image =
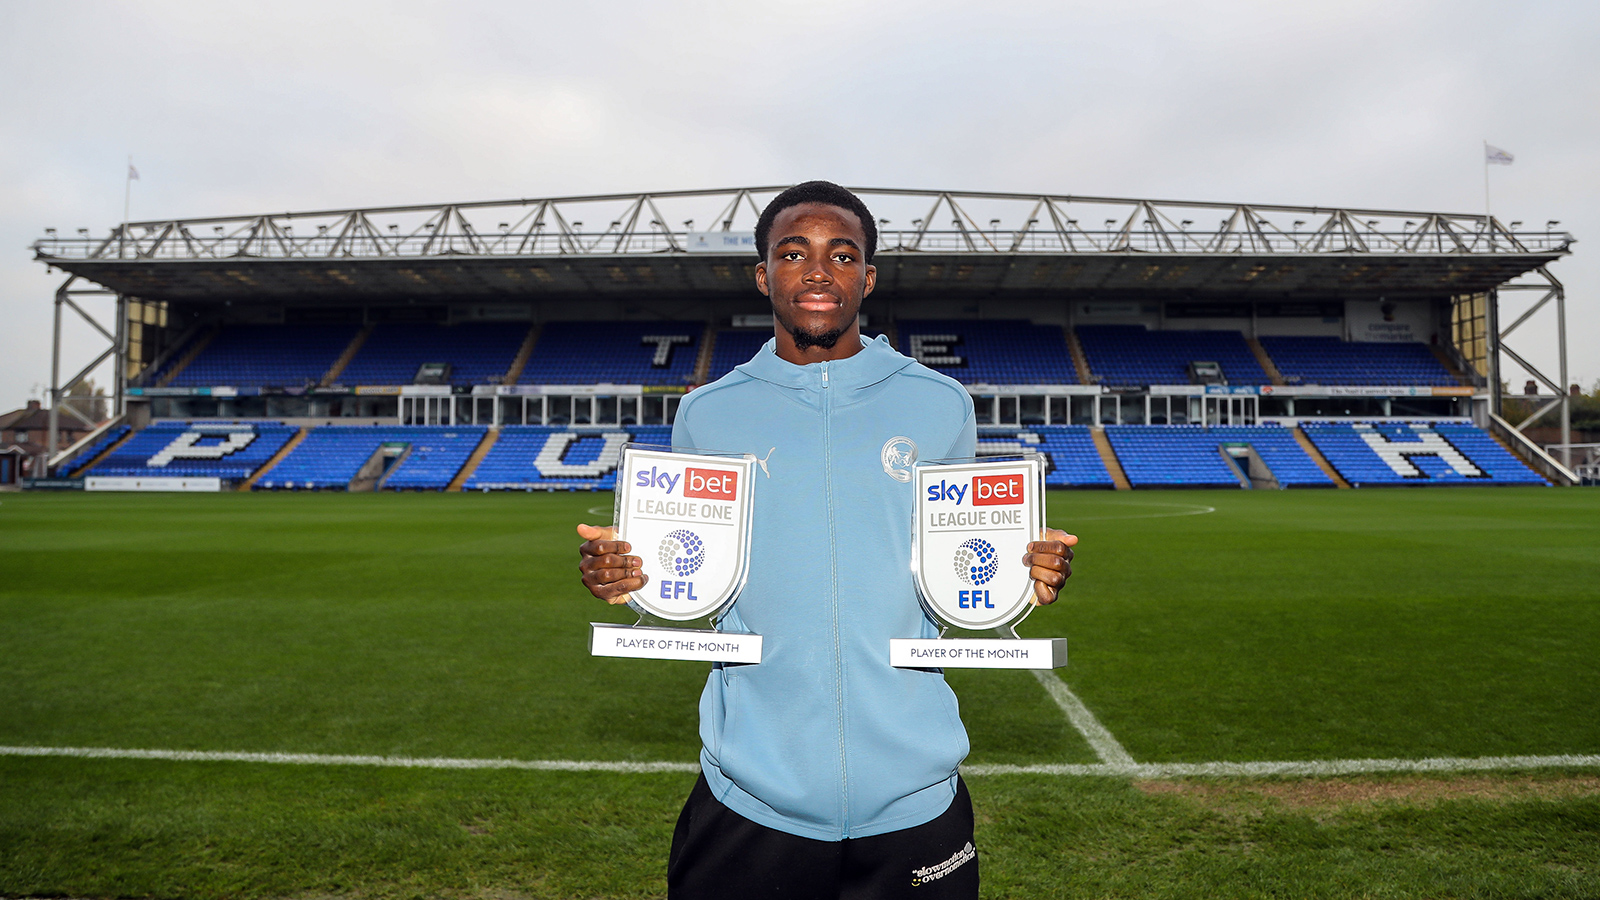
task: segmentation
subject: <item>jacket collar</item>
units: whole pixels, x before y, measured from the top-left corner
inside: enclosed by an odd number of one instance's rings
[[[776,338],[767,341],[753,358],[735,369],[753,378],[791,389],[820,390],[822,373],[826,369],[830,386],[836,390],[861,389],[880,382],[913,363],[912,359],[897,352],[889,343],[886,337],[881,335],[875,339],[861,338],[862,350],[848,358],[804,365],[795,365],[776,356]]]

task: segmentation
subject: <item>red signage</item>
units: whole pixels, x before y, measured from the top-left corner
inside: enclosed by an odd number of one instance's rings
[[[737,473],[733,471],[692,468],[685,469],[685,482],[684,497],[732,501],[736,499],[737,485]]]
[[[1024,503],[1024,477],[1021,473],[1012,475],[975,476],[973,480],[973,505],[978,506],[1003,505],[1018,505]]]

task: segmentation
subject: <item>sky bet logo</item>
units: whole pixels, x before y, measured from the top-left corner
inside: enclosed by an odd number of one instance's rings
[[[1024,477],[1021,473],[1008,475],[975,476],[970,484],[972,505],[977,506],[1017,505],[1024,503]],[[968,485],[948,484],[942,479],[939,484],[928,486],[928,498],[929,502],[952,501],[959,507],[968,497]]]
[[[682,497],[734,501],[737,494],[737,473],[732,471],[704,469],[688,467],[682,475],[674,475],[653,467],[649,470],[636,472],[636,486],[644,488],[661,488],[670,496],[681,481],[687,480]]]

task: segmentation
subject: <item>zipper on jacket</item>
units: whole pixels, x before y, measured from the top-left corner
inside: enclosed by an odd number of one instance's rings
[[[831,624],[834,642],[835,684],[839,749],[841,838],[850,837],[847,750],[845,731],[844,664],[840,622],[841,616],[838,583],[836,519],[833,498],[831,443],[831,396],[826,390],[829,385],[828,361],[820,363],[821,384],[822,388],[824,484],[829,540]]]

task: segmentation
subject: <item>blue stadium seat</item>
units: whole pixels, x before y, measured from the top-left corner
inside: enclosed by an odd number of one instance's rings
[[[1113,487],[1113,481],[1094,443],[1090,428],[1086,426],[1030,426],[1020,429],[1013,427],[982,427],[978,434],[978,452],[980,456],[1000,456],[1029,449],[1040,453],[1046,460],[1046,487]]]
[[[1024,320],[903,320],[898,323],[899,352],[915,358],[937,371],[966,384],[981,383],[1003,385],[1040,384],[1077,384],[1079,380],[1062,327],[1052,325],[1037,325]]]
[[[1091,372],[1101,384],[1115,386],[1189,383],[1188,365],[1195,361],[1214,361],[1220,365],[1228,382],[1237,385],[1262,385],[1270,382],[1240,331],[1223,330],[1171,330],[1151,331],[1139,325],[1079,325],[1076,330]]]
[[[1332,487],[1332,482],[1296,442],[1290,430],[1274,425],[1211,427],[1201,426],[1106,425],[1106,435],[1132,487],[1240,487],[1237,471],[1224,459],[1223,444],[1249,444],[1284,487]]]
[[[704,322],[663,321],[657,322],[613,321],[609,322],[551,322],[544,324],[531,356],[519,378],[521,384],[574,384],[597,383],[660,385],[685,385],[691,380],[705,328]]]
[[[81,474],[81,470],[92,460],[105,449],[124,437],[132,430],[132,426],[124,424],[110,430],[58,470],[57,477],[68,478]]]
[[[455,325],[383,324],[375,326],[365,342],[340,375],[339,382],[348,385],[411,385],[420,366],[432,362],[448,362],[451,366],[450,382],[464,385],[501,383],[527,334],[529,326],[525,323],[464,323]]]
[[[196,358],[173,379],[171,386],[302,386],[318,382],[347,347],[358,331],[356,325],[230,325],[222,327]]]
[[[750,360],[766,342],[773,339],[773,330],[722,330],[717,333],[712,349],[712,358],[707,378],[708,383],[717,380],[738,366]]]
[[[1460,484],[1518,484],[1545,485],[1549,483],[1506,450],[1485,431],[1467,423],[1388,423],[1306,422],[1301,428],[1333,467],[1353,486]]]
[[[1334,337],[1269,336],[1260,338],[1260,342],[1287,383],[1327,385],[1412,385],[1453,386],[1459,383],[1424,344],[1416,343],[1380,343],[1346,342]]]
[[[362,467],[384,443],[408,444],[408,453],[389,472],[383,486],[385,490],[443,490],[458,473],[486,434],[488,426],[324,426],[313,429],[286,457],[256,480],[255,489],[345,489]]]
[[[629,426],[571,429],[561,426],[514,426],[503,427],[497,441],[464,485],[464,490],[612,490],[615,486],[616,455],[624,442],[667,445],[671,440],[671,426]]]
[[[97,476],[125,476],[218,477],[228,481],[244,480],[277,453],[299,429],[277,423],[229,423],[208,421],[199,423],[161,422],[145,427],[87,473]]]

